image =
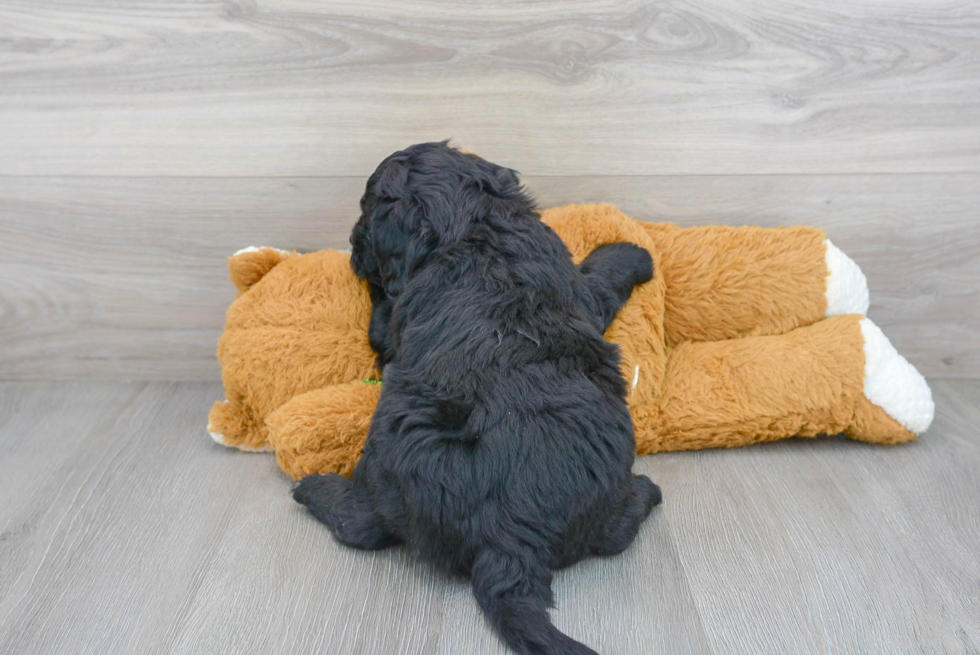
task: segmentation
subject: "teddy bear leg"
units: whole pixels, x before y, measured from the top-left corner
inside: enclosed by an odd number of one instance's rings
[[[352,476],[356,464],[360,458],[373,413],[380,396],[381,385],[358,381],[332,386],[298,395],[280,407],[266,418],[269,442],[275,451],[278,464],[293,480],[314,473],[336,473],[348,477]]]
[[[897,443],[909,440],[911,434],[917,435],[925,432],[931,424],[935,408],[930,388],[924,377],[894,347],[877,325],[867,318],[861,318],[859,322],[863,342],[864,362],[863,394],[856,400],[854,420],[845,432],[849,437],[860,440],[885,443]],[[882,412],[891,420],[883,420]],[[895,427],[896,422],[901,429]]]
[[[930,392],[925,380],[891,345],[875,325],[861,315],[840,315],[779,335],[755,337],[718,342],[680,344],[670,355],[659,411],[637,424],[638,453],[733,446],[788,437],[843,433],[852,438],[877,443],[907,442],[927,428],[934,412]]]
[[[822,231],[807,227],[768,228],[715,226],[684,228],[666,224],[646,223],[646,230],[658,244],[659,262],[666,286],[664,323],[668,345],[673,346],[686,341],[716,341],[746,336],[780,334],[834,315],[867,312],[868,292],[866,279],[857,264],[832,244]]]

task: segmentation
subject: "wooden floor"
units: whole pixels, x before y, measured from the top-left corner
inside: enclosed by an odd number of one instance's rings
[[[291,484],[268,454],[243,454],[213,443],[202,428],[208,406],[223,395],[219,384],[203,382],[19,382],[0,385],[0,653],[228,653],[475,654],[507,652],[485,624],[466,584],[411,561],[400,549],[370,554],[340,547],[288,494]],[[636,543],[621,557],[583,562],[557,575],[555,622],[568,633],[606,654],[697,653],[889,653],[976,653],[980,643],[980,387],[978,381],[934,380],[937,420],[921,441],[892,449],[833,438],[788,441],[734,450],[651,455],[638,460],[635,467],[662,485],[666,500],[643,527]]]

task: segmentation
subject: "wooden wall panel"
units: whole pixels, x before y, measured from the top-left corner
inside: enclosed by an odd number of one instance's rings
[[[361,178],[0,178],[0,379],[78,378],[217,379],[219,372],[214,353],[226,306],[235,296],[226,272],[226,256],[251,244],[310,250],[345,247],[363,185]],[[980,175],[711,176],[624,177],[604,178],[529,177],[525,181],[544,207],[569,202],[611,201],[636,218],[686,224],[810,224],[825,228],[833,241],[865,269],[871,289],[871,315],[906,356],[929,376],[964,377],[980,375],[980,230],[971,217],[980,202]]]
[[[223,259],[244,245],[260,243],[311,249],[345,244],[363,180],[384,155],[413,142],[447,138],[522,172],[544,206],[569,201],[612,201],[639,218],[686,223],[811,223],[829,228],[835,241],[865,267],[872,285],[872,316],[924,372],[943,376],[980,375],[977,267],[980,164],[980,2],[885,0],[743,3],[726,0],[609,0],[446,3],[433,0],[147,0],[4,0],[0,10],[0,378],[127,377],[214,379],[214,347],[231,294]]]
[[[289,0],[169,1],[5,0],[0,13],[0,174],[35,175],[251,176],[366,175],[387,152],[414,142],[454,137],[465,146],[536,175],[750,174],[976,171],[980,145],[980,6],[975,2],[849,1],[741,3],[734,0],[523,2],[448,3],[416,0],[389,2]]]

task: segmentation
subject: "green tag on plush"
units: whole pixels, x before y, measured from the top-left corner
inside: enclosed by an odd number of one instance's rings
[[[374,384],[379,385],[383,384],[383,382],[378,380],[364,379],[361,381],[370,384]]]

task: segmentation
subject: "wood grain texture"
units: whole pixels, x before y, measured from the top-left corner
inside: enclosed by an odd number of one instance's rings
[[[980,416],[980,385],[974,381],[933,381],[938,410],[935,424],[922,440],[904,447],[882,448],[828,439],[787,441],[745,449],[691,453],[681,475],[663,480],[685,510],[670,514],[673,536],[689,545],[680,552],[692,589],[716,588],[720,593],[698,595],[698,608],[715,652],[846,653],[912,653],[971,652],[971,644],[979,643],[976,581],[980,572],[979,523],[975,499],[980,493],[975,467],[980,450],[980,434],[975,427]],[[639,465],[653,467],[660,459],[646,457]]]
[[[95,378],[170,379],[219,379],[215,347],[234,289],[227,279],[226,256],[249,244],[308,250],[346,246],[364,181],[360,178],[0,178],[0,379]],[[868,276],[872,302],[870,314],[903,353],[928,376],[980,377],[980,232],[974,215],[980,203],[980,174],[939,175],[527,177],[526,182],[544,207],[569,202],[614,202],[635,218],[684,224],[810,224],[824,228],[836,245],[856,260]]]
[[[614,202],[636,218],[695,224],[816,224],[864,268],[871,288],[871,316],[914,364],[931,377],[980,376],[980,2],[903,0],[736,2],[729,0],[441,3],[432,1],[206,0],[6,0],[0,4],[0,379],[101,378],[217,380],[214,351],[232,292],[223,258],[249,244],[310,250],[345,246],[366,175],[391,151],[414,142],[446,138],[523,172],[542,206],[583,201]],[[216,382],[0,382],[0,653],[505,653],[463,582],[442,576],[396,550],[368,554],[342,548],[287,495],[290,483],[268,455],[245,455],[216,446],[204,433],[207,410],[223,393]],[[887,449],[836,439],[792,440],[739,450],[659,454],[636,464],[663,486],[666,499],[623,557],[585,562],[556,576],[557,626],[606,653],[976,653],[980,644],[980,481],[980,382],[932,380],[938,411],[933,428],[916,444]]]
[[[213,443],[202,430],[208,407],[222,392],[216,383],[0,383],[0,566],[0,652],[28,655],[52,653],[230,653],[274,655],[307,652],[501,655],[507,652],[482,618],[467,583],[441,575],[407,557],[401,549],[370,553],[343,548],[287,495],[291,484],[270,455],[238,453]],[[642,528],[636,543],[620,557],[582,562],[556,577],[556,625],[604,653],[759,653],[971,653],[980,642],[977,582],[980,577],[980,478],[980,381],[932,381],[938,408],[935,424],[919,443],[887,448],[833,438],[787,441],[735,450],[659,454],[638,459],[635,470],[649,474],[664,488],[665,502]]]
[[[236,176],[367,175],[388,152],[415,142],[451,137],[488,157],[535,175],[735,174],[922,172],[977,172],[980,147],[980,5],[974,2],[890,0],[742,3],[733,0],[525,2],[484,1],[451,6],[436,1],[374,2],[298,0],[59,1],[5,0],[0,13],[0,175]]]

